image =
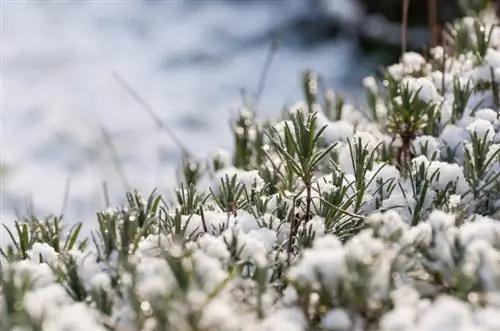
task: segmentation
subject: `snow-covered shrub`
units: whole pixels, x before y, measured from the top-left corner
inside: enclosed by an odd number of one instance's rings
[[[432,49],[428,59],[416,53],[404,54],[400,62],[389,67],[381,84],[372,77],[365,79],[370,115],[348,104],[331,91],[320,99],[314,74],[304,75],[305,100],[292,105],[278,120],[261,122],[247,104],[233,121],[234,151],[217,151],[207,163],[185,154],[179,170],[179,186],[172,201],[167,201],[154,191],[147,199],[137,192],[127,193],[125,205],[98,212],[96,227],[89,237],[82,237],[82,223],[67,230],[61,218],[19,220],[13,228],[2,228],[8,241],[1,249],[0,288],[0,330],[205,330],[336,330],[499,330],[500,296],[500,29],[495,17],[485,13],[479,19],[465,18],[451,26],[452,42]]]

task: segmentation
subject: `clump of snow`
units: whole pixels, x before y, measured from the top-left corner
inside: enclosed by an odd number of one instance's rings
[[[328,122],[326,128],[323,132],[323,136],[328,142],[332,142],[345,141],[354,134],[355,130],[353,125],[346,121],[342,120],[340,121]]]
[[[441,99],[441,95],[438,92],[433,82],[429,78],[419,77],[421,78],[405,77],[402,81],[402,83],[408,86],[409,90],[414,93],[418,93],[418,97],[428,102],[437,102]]]
[[[339,331],[350,330],[352,327],[352,323],[347,313],[342,309],[333,309],[328,311],[324,317],[323,316],[322,323],[323,327],[327,330],[334,330]]]
[[[477,110],[474,115],[476,118],[488,121],[493,124],[497,124],[499,120],[498,116],[498,112],[490,108],[483,108],[478,110]]]
[[[481,140],[485,139],[485,140],[489,141],[493,140],[493,139],[495,135],[495,131],[493,125],[489,122],[485,120],[481,119],[478,119],[474,121],[474,122],[467,126],[467,129],[471,135],[477,135],[477,137]]]
[[[216,189],[216,191],[220,193],[218,190],[221,184],[221,179],[224,183],[228,177],[230,181],[235,175],[237,180],[237,183],[242,185],[249,190],[260,191],[265,184],[264,180],[259,176],[258,170],[254,170],[246,171],[238,169],[234,167],[226,168],[217,171],[214,175],[214,179],[213,183],[212,188]]]
[[[32,247],[32,248],[28,254],[29,254],[31,261],[36,263],[40,261],[42,261],[50,265],[55,266],[55,264],[57,260],[57,254],[53,247],[52,247],[46,243],[34,243]]]
[[[425,155],[429,159],[435,158],[439,160],[440,154],[440,143],[438,139],[432,136],[428,136],[424,135],[418,137],[412,141],[412,145],[416,155]]]

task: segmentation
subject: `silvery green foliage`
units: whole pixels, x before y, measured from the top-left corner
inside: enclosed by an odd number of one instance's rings
[[[154,191],[147,199],[136,192],[126,194],[126,205],[98,212],[96,230],[85,240],[80,233],[81,225],[66,229],[62,218],[28,219],[16,223],[15,227],[2,229],[11,243],[1,248],[0,330],[53,330],[181,330],[336,330],[500,330],[500,177],[500,124],[498,87],[500,82],[500,29],[492,15],[484,14],[477,19],[467,17],[450,27],[451,45],[433,49],[428,60],[416,53],[404,53],[401,62],[389,67],[381,85],[373,78],[365,79],[370,117],[329,91],[321,99],[313,74],[304,75],[305,100],[287,108],[279,119],[261,123],[247,106],[233,122],[235,152],[218,151],[208,163],[185,156],[179,173],[181,182],[172,201],[166,201]]]

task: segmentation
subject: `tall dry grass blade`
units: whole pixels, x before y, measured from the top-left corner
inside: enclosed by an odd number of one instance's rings
[[[105,143],[110,153],[114,167],[126,192],[131,192],[131,187],[127,179],[125,174],[123,165],[119,157],[110,135],[104,127],[101,127],[101,132]]]
[[[185,145],[177,138],[172,129],[163,122],[153,109],[151,105],[145,101],[145,99],[140,96],[138,92],[131,87],[116,71],[113,71],[112,74],[114,78],[141,106],[148,114],[153,120],[159,129],[165,131],[167,134],[183,153],[191,156],[193,155]]]
[[[254,102],[252,106],[253,110],[256,111],[262,94],[264,90],[266,81],[267,81],[267,77],[271,67],[272,61],[277,50],[278,44],[276,40],[273,40],[270,46],[268,54],[265,62],[261,72],[256,91]]]

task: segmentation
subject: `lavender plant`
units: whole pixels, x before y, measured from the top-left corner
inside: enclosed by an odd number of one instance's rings
[[[67,230],[61,217],[19,219],[12,228],[4,227],[6,241],[0,251],[0,331],[7,330],[142,330],[204,331],[217,330],[337,330],[500,330],[500,192],[500,115],[498,87],[500,80],[500,28],[490,9],[462,19],[448,28],[449,41],[431,50],[428,59],[416,53],[404,53],[400,62],[390,66],[381,82],[366,78],[368,109],[361,111],[330,91],[320,95],[317,75],[309,71],[303,75],[304,101],[285,108],[281,118],[261,122],[251,104],[244,105],[231,124],[234,144],[232,152],[219,150],[209,161],[199,160],[185,153],[178,170],[179,183],[171,202],[156,191],[146,197],[136,191],[125,194],[124,205],[97,212],[95,229],[85,237],[81,222]]]

